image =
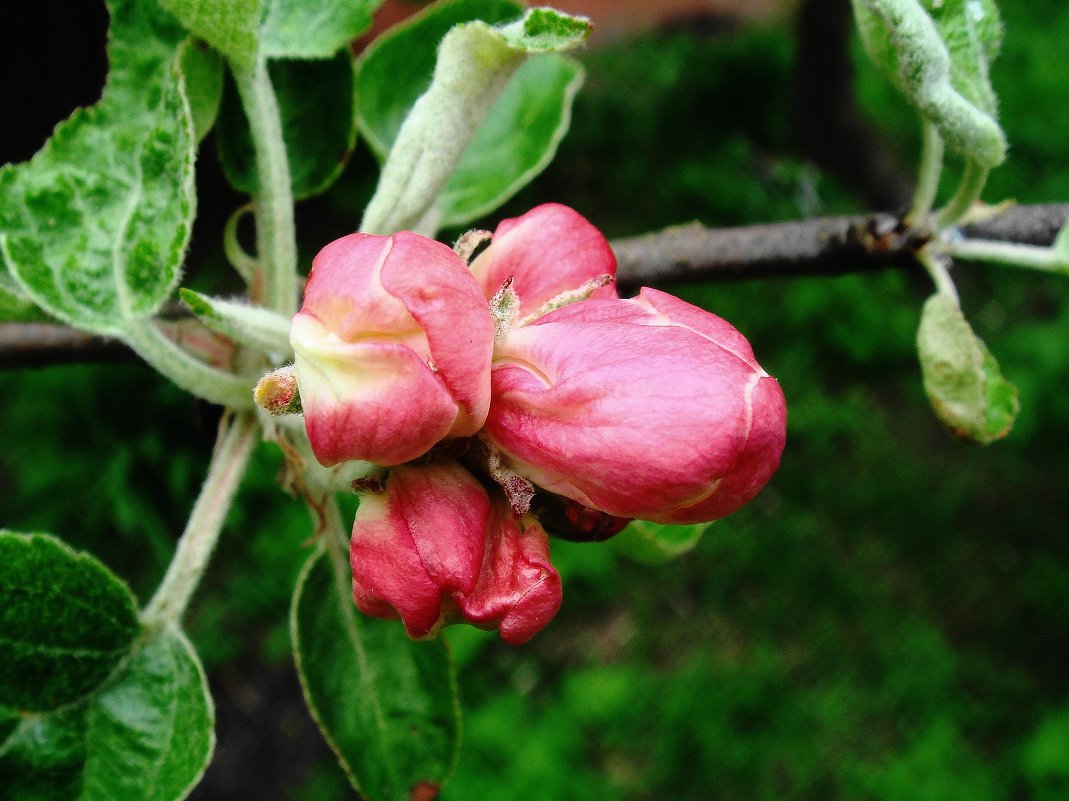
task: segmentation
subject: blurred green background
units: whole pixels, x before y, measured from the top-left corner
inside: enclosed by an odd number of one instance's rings
[[[554,543],[554,559],[565,581],[565,603],[556,620],[527,646],[515,650],[472,628],[450,629],[465,712],[463,752],[445,801],[860,799],[935,801],[1069,798],[1069,356],[1069,281],[997,268],[963,267],[955,271],[967,315],[1021,392],[1021,417],[1008,440],[983,449],[953,441],[926,407],[913,345],[920,305],[929,290],[925,278],[902,270],[836,278],[778,279],[671,288],[729,319],[750,338],[762,365],[783,384],[789,403],[789,438],[781,469],[754,504],[711,527],[696,550],[660,568],[629,563],[604,544]],[[821,172],[793,147],[788,119],[795,38],[786,19],[754,28],[684,26],[587,51],[588,80],[555,164],[499,216],[516,214],[545,199],[570,203],[614,237],[695,219],[717,226],[866,210],[842,179]],[[216,415],[138,364],[120,363],[0,371],[4,400],[0,423],[0,524],[19,530],[48,530],[101,556],[146,600],[164,570],[206,466]],[[274,487],[279,455],[263,445],[188,622],[220,705],[218,755],[195,799],[340,799],[353,797],[304,711],[289,659],[286,620],[290,589],[308,549],[307,513]],[[1069,12],[1062,2],[1001,2],[1008,34],[993,73],[1012,154],[990,179],[986,200],[1069,201],[1069,82],[1062,57],[1069,37]],[[375,174],[372,159],[361,150],[335,190],[300,207],[298,223],[305,255],[354,226]],[[226,289],[217,242],[222,215],[241,201],[222,186],[209,146],[202,157],[201,206],[189,282],[207,289]],[[908,166],[919,138],[915,121],[853,42],[860,104]]]

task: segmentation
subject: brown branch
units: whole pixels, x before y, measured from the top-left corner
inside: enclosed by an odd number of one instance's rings
[[[712,281],[744,278],[828,275],[869,271],[892,267],[907,268],[916,266],[914,252],[927,241],[915,232],[905,231],[894,215],[879,213],[861,216],[815,218],[802,221],[715,229],[692,223],[636,237],[617,240],[611,243],[619,261],[618,282],[622,288],[682,281]],[[1049,245],[1069,215],[1069,203],[1013,207],[994,218],[964,228],[967,237],[1036,245]]]
[[[915,232],[904,231],[894,215],[878,213],[851,217],[833,217],[732,228],[711,229],[695,223],[635,237],[616,240],[611,244],[619,261],[618,284],[624,289],[682,281],[712,281],[764,277],[786,277],[853,273],[889,268],[915,267],[914,252],[926,240]],[[132,358],[133,354],[119,341],[97,337],[60,325],[29,323],[0,323],[0,368]],[[964,228],[967,237],[1043,246],[1049,245],[1069,217],[1069,204],[1014,206],[991,219]],[[175,303],[164,308],[164,316],[174,320],[184,314]]]

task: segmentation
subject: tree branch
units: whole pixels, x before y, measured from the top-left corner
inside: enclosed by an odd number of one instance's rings
[[[696,222],[611,242],[619,263],[617,283],[623,290],[682,281],[716,281],[756,278],[846,274],[890,268],[917,268],[915,252],[926,241],[919,233],[905,230],[896,216],[882,213],[845,217],[828,217],[734,228],[707,228]],[[61,325],[0,323],[0,368],[21,367],[115,359],[133,356],[122,342],[92,336]],[[1069,204],[1013,206],[992,218],[963,228],[966,237],[1048,247],[1069,218]],[[169,306],[170,317],[179,314]]]
[[[616,240],[612,244],[618,260],[617,284],[626,289],[640,285],[684,281],[710,281],[746,278],[844,274],[890,268],[911,268],[917,266],[914,253],[927,240],[916,232],[906,231],[896,216],[877,213],[862,216],[817,218],[801,221],[715,229],[692,223],[641,236]],[[1069,215],[1069,204],[1015,206],[989,220],[965,227],[962,232],[968,237],[1044,246],[1049,246]]]

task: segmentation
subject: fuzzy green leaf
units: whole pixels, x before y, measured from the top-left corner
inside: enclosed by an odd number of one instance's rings
[[[580,45],[589,31],[589,22],[547,9],[533,9],[520,20],[496,27],[478,20],[455,25],[440,42],[431,84],[415,103],[401,127],[384,164],[377,189],[366,210],[360,229],[372,233],[390,233],[404,228],[432,234],[441,222],[441,211],[435,205],[480,126],[515,73],[530,54],[568,49]]]
[[[570,124],[572,102],[584,79],[584,70],[578,62],[556,53],[526,60],[518,70],[476,133],[437,201],[442,224],[459,226],[496,209],[544,170],[553,157]]]
[[[989,78],[989,67],[999,53],[1003,32],[1000,15],[994,0],[924,0],[925,8],[934,20],[950,56],[951,64],[950,82],[958,92],[977,108],[997,119],[997,100]]]
[[[1011,429],[1019,409],[1018,390],[1001,375],[997,363],[984,344],[974,333],[954,301],[943,294],[937,293],[929,298],[924,305],[918,335],[918,348],[925,390],[937,415],[952,432],[961,437],[986,444],[1006,436]]]
[[[47,320],[48,316],[29,299],[7,272],[2,260],[0,258],[0,322],[30,322]]]
[[[210,329],[229,337],[239,343],[259,350],[274,357],[272,361],[279,362],[285,357],[292,357],[292,349],[289,343],[290,318],[264,308],[209,297],[184,288],[179,290],[180,297],[197,317]]]
[[[43,534],[24,535],[0,530],[0,706],[29,711],[44,711],[71,703],[99,687],[130,649],[139,629],[135,601],[128,587],[91,555],[75,552],[60,540]]]
[[[523,6],[514,0],[454,0],[436,3],[375,39],[360,58],[357,89],[359,99],[358,117],[361,133],[379,158],[383,160],[391,148],[403,123],[417,100],[427,89],[432,79],[438,45],[451,28],[458,24],[479,19],[491,24],[517,19],[523,14]]]
[[[298,671],[308,706],[355,788],[370,801],[407,801],[442,785],[453,768],[459,744],[459,711],[453,667],[446,647],[442,640],[418,643],[408,639],[399,623],[372,619],[361,615],[354,606],[347,560],[342,555],[336,570],[327,554],[321,549],[308,560],[299,579],[291,612],[291,630]]]
[[[74,326],[100,334],[121,335],[128,322],[151,315],[171,292],[177,281],[194,214],[193,160],[195,149],[192,122],[176,65],[176,49],[186,34],[151,3],[114,0],[108,53],[111,67],[103,98],[96,106],[76,111],[29,163],[0,167],[0,254],[24,293],[44,310]]]
[[[269,64],[270,78],[277,96],[294,197],[299,199],[325,191],[339,176],[355,146],[356,120],[354,105],[355,74],[352,55],[346,49],[327,61],[276,61]],[[255,195],[257,188],[257,170],[249,126],[232,83],[228,83],[217,132],[220,157],[227,179],[239,191]]]
[[[202,41],[190,38],[181,45],[179,52],[179,61],[194,127],[197,142],[201,142],[216,122],[222,96],[223,76],[223,60],[217,51],[210,49]]]
[[[1005,158],[1006,140],[995,116],[995,100],[987,76],[989,64],[997,52],[1002,29],[994,5],[990,0],[925,0],[923,6],[920,0],[852,0],[859,31],[871,59],[896,85],[922,115],[934,124],[949,148],[986,169],[996,166]]]
[[[313,59],[329,59],[370,27],[373,15],[382,0],[266,0],[266,11],[260,34],[260,45],[263,55],[270,58]]]
[[[0,745],[0,787],[21,801],[33,799],[61,801],[179,801],[187,796],[205,771],[214,746],[214,711],[201,665],[184,635],[176,630],[166,630],[140,646],[118,674],[103,689],[80,704],[44,716],[26,716]]]
[[[262,13],[260,0],[160,0],[161,4],[179,20],[184,27],[213,46],[238,67],[244,69],[250,69],[257,53],[257,37]]]
[[[615,550],[622,555],[637,562],[654,565],[666,563],[691,550],[697,545],[707,528],[707,524],[693,525],[667,525],[652,523],[647,521],[635,520],[609,541]]]

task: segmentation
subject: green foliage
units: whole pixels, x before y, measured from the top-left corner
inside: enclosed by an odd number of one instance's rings
[[[693,549],[698,544],[708,525],[667,525],[635,520],[630,523],[625,529],[610,540],[613,548],[622,555],[641,563],[653,565],[669,562]]]
[[[127,586],[91,555],[73,551],[61,541],[43,534],[25,535],[0,530],[0,706],[35,712],[53,709],[74,702],[98,687],[128,652],[139,629],[135,602]]]
[[[111,69],[102,101],[92,108],[79,110],[60,126],[41,152],[26,164],[0,168],[0,254],[25,294],[49,313],[77,327],[100,334],[122,335],[131,321],[152,314],[175,287],[194,215],[193,164],[194,142],[189,110],[175,66],[175,51],[184,34],[146,2],[118,0],[113,4],[109,51]]]
[[[161,4],[177,18],[184,27],[210,44],[240,69],[251,69],[257,50],[257,33],[261,16],[261,0],[161,0]]]
[[[205,769],[214,746],[212,702],[201,666],[183,634],[167,629],[137,647],[118,675],[85,702],[49,715],[24,717],[0,745],[0,785],[12,798],[90,801],[178,801],[186,797]]]
[[[494,24],[518,18],[522,13],[522,6],[513,0],[455,0],[433,4],[406,22],[392,28],[376,39],[360,58],[357,91],[360,101],[357,111],[361,132],[377,157],[383,159],[388,154],[406,117],[418,98],[425,92],[431,81],[438,44],[454,25],[478,19]]]
[[[453,768],[459,744],[459,722],[454,671],[444,642],[413,643],[395,622],[374,620],[361,615],[353,604],[347,557],[342,555],[335,567],[329,551],[320,550],[311,556],[297,584],[291,616],[292,636],[299,674],[307,703],[356,790],[374,801],[407,801],[442,785]]]
[[[377,190],[365,210],[360,229],[372,233],[387,233],[402,229],[436,232],[442,216],[438,200],[479,128],[512,77],[529,54],[561,51],[577,47],[589,33],[589,23],[546,9],[534,24],[532,35],[526,32],[533,11],[523,19],[496,27],[479,20],[454,25],[441,41],[430,85],[412,106],[393,143],[381,173]],[[535,147],[551,153],[560,137],[559,124],[532,130],[546,140]],[[495,202],[493,195],[469,201],[471,214]],[[559,104],[564,106],[570,80],[557,85],[563,97]],[[559,17],[558,23],[551,23],[544,14]],[[393,75],[378,78],[393,80]],[[486,167],[495,166],[489,159]]]
[[[443,226],[459,226],[493,211],[539,174],[551,161],[570,124],[572,102],[583,82],[584,70],[577,61],[555,54],[548,54],[523,63],[489,112],[486,121],[479,128],[443,190],[437,204]]]
[[[1018,390],[1001,376],[997,363],[984,344],[973,332],[955,301],[942,293],[931,295],[924,305],[917,340],[925,390],[937,415],[957,435],[985,444],[1005,437],[1011,430],[1019,409]]]
[[[294,198],[300,199],[321,193],[338,178],[355,145],[356,121],[354,106],[354,67],[351,52],[344,50],[329,59],[316,61],[274,61],[269,64],[269,74],[277,98]],[[220,159],[229,182],[239,191],[252,195],[257,195],[258,183],[254,152],[248,123],[232,83],[228,83],[218,124],[217,139]]]
[[[210,329],[231,338],[237,343],[249,346],[273,356],[273,362],[282,362],[286,356],[292,357],[292,350],[289,344],[289,320],[284,316],[261,307],[212,298],[182,287],[179,291],[180,297],[195,315]]]
[[[189,38],[179,48],[179,63],[189,104],[197,142],[202,141],[214,125],[218,114],[222,96],[224,63],[218,52],[209,48],[202,42]]]
[[[370,26],[374,12],[382,0],[266,0],[265,16],[260,34],[260,48],[264,56],[271,58],[306,59],[327,59],[344,49]]]
[[[918,0],[852,0],[861,37],[872,59],[919,111],[936,126],[949,148],[985,168],[995,167],[1005,159],[1006,141],[996,119],[995,99],[988,77],[989,64],[997,54],[1002,33],[997,11],[992,0],[952,0],[926,3],[930,11]]]

